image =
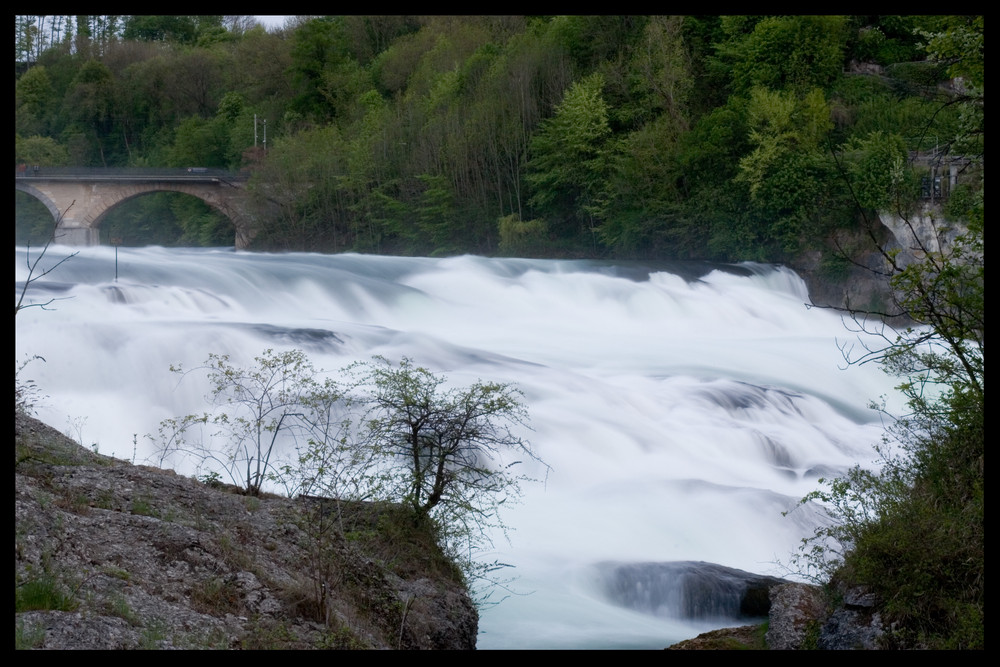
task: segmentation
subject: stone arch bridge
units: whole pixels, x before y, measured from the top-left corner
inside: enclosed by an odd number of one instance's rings
[[[68,245],[99,245],[99,227],[109,211],[119,204],[140,195],[161,191],[181,192],[199,198],[228,218],[235,227],[235,247],[246,248],[254,235],[247,208],[246,177],[221,170],[202,168],[169,169],[165,168],[37,168],[23,165],[16,169],[16,189],[28,193],[45,205],[59,223],[56,231],[58,243]]]

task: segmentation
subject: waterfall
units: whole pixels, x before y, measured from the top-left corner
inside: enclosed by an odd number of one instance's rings
[[[480,648],[661,648],[703,630],[707,621],[648,613],[611,602],[593,572],[595,562],[703,561],[760,574],[787,576],[780,566],[812,530],[816,515],[801,511],[782,517],[825,476],[871,461],[883,428],[867,403],[884,395],[899,405],[892,379],[872,366],[846,367],[838,344],[855,340],[834,312],[804,307],[809,295],[795,273],[779,266],[501,259],[479,257],[421,258],[300,253],[269,254],[217,249],[118,248],[107,247],[49,248],[42,268],[80,251],[29,287],[28,300],[50,305],[25,308],[16,317],[16,359],[40,355],[21,372],[39,387],[38,417],[88,446],[140,464],[156,457],[149,439],[162,419],[205,410],[206,384],[169,372],[171,365],[195,368],[212,353],[230,355],[234,363],[248,363],[265,349],[303,349],[316,366],[333,371],[377,354],[395,360],[407,357],[462,387],[480,379],[514,383],[524,392],[533,430],[524,434],[551,469],[545,483],[528,486],[522,503],[509,509],[510,541],[499,535],[483,559],[511,564],[512,584],[494,593],[481,615]],[[17,292],[28,278],[25,247],[15,252]]]

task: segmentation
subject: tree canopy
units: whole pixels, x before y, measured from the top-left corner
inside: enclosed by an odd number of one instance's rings
[[[905,456],[888,455],[882,472],[856,470],[812,497],[828,502],[839,524],[818,537],[839,539],[855,555],[837,562],[840,576],[875,587],[901,625],[903,645],[980,648],[983,642],[984,174],[984,23],[982,15],[487,16],[311,16],[270,32],[240,16],[19,16],[15,20],[15,165],[133,167],[202,164],[246,172],[259,228],[254,248],[411,254],[502,253],[551,257],[682,258],[793,263],[814,256],[858,264],[841,239],[881,252],[895,310],[913,323],[871,358],[899,377],[911,411],[894,423]],[[480,465],[504,449],[532,456],[514,429],[526,416],[513,387],[483,382],[461,390],[406,360],[396,367],[382,361],[359,369],[373,411],[369,433],[408,465],[405,485],[394,487],[415,511],[431,515],[449,502],[482,517],[489,509],[470,503],[466,491],[511,489],[517,480]],[[160,194],[125,202],[107,216],[108,229],[132,228],[137,243],[220,243],[226,222],[199,206]],[[268,474],[264,433],[285,423],[259,411],[248,423],[263,427],[234,438],[262,468],[237,468],[251,488]],[[878,216],[896,216],[912,229],[917,211],[929,211],[938,245],[915,233],[903,253],[887,250]],[[15,213],[18,243],[50,238],[51,214],[19,191]],[[216,359],[218,398],[231,389],[228,361]],[[311,369],[297,383],[313,390]],[[161,224],[144,226],[152,211]]]
[[[981,16],[785,15],[705,16],[308,16],[270,32],[243,17],[221,16],[18,16],[15,142],[48,162],[84,166],[165,166],[195,163],[251,173],[257,248],[413,254],[512,253],[542,256],[790,261],[814,251],[830,252],[829,239],[847,231],[863,233],[850,191],[843,184],[837,162],[870,182],[886,155],[877,145],[905,151],[910,181],[919,181],[927,167],[910,155],[935,149],[974,158],[982,153],[979,106],[959,103],[983,94],[983,22]],[[23,206],[18,229],[38,227]],[[885,204],[865,185],[865,207]],[[187,222],[174,219],[172,229],[188,230]],[[920,190],[905,192],[918,205]]]

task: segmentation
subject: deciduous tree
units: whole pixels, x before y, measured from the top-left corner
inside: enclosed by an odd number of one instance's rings
[[[201,370],[206,372],[210,387],[209,399],[214,407],[213,411],[165,420],[160,427],[161,463],[176,454],[193,457],[200,468],[207,465],[210,471],[217,473],[219,467],[249,495],[259,495],[269,476],[280,473],[279,459],[290,440],[304,442],[308,439],[309,405],[319,403],[321,398],[336,399],[336,387],[319,383],[316,369],[301,351],[276,352],[269,349],[254,359],[254,364],[245,367],[234,364],[228,355],[210,354]],[[178,366],[170,369],[184,375],[184,369]]]
[[[548,218],[560,221],[562,225],[552,224],[550,228],[571,238],[581,230],[578,226],[575,230],[571,221],[587,221],[583,231],[594,231],[592,215],[594,206],[606,181],[608,164],[605,148],[611,133],[608,118],[608,109],[601,92],[603,80],[599,72],[573,84],[567,91],[552,117],[543,121],[531,142],[527,179],[532,187],[531,204]],[[563,222],[568,216],[570,224]]]
[[[375,443],[391,457],[393,500],[405,502],[419,522],[431,521],[446,552],[458,561],[468,581],[482,579],[496,585],[495,571],[504,565],[477,562],[476,555],[492,543],[492,531],[507,532],[500,509],[520,500],[522,482],[532,481],[526,469],[530,463],[540,470],[548,470],[522,434],[527,427],[527,414],[520,391],[510,384],[479,381],[465,388],[448,388],[446,380],[404,358],[398,365],[380,357],[353,367],[364,402],[371,406],[366,421],[366,441]]]

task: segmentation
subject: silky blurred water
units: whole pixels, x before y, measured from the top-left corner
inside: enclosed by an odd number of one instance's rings
[[[497,590],[481,614],[479,648],[660,648],[726,621],[697,624],[620,609],[602,599],[587,570],[596,561],[702,560],[764,574],[787,575],[780,566],[812,530],[815,514],[799,511],[782,517],[821,477],[870,460],[883,428],[867,403],[883,395],[896,402],[892,379],[871,366],[846,368],[837,343],[854,339],[834,312],[806,307],[804,283],[787,268],[760,265],[648,264],[459,257],[439,259],[354,255],[262,254],[220,249],[118,248],[52,248],[41,261],[44,269],[74,251],[79,253],[30,286],[27,299],[37,304],[16,314],[16,359],[40,355],[21,372],[41,390],[38,417],[98,451],[142,463],[155,454],[148,439],[162,419],[204,410],[206,386],[169,372],[170,365],[198,366],[210,353],[229,354],[235,363],[248,363],[265,349],[303,349],[317,367],[334,370],[378,354],[396,360],[406,357],[462,386],[478,379],[513,382],[524,392],[533,430],[524,434],[551,469],[505,517],[515,531],[482,558],[512,564],[511,591]],[[16,291],[28,277],[25,248],[16,248]]]

